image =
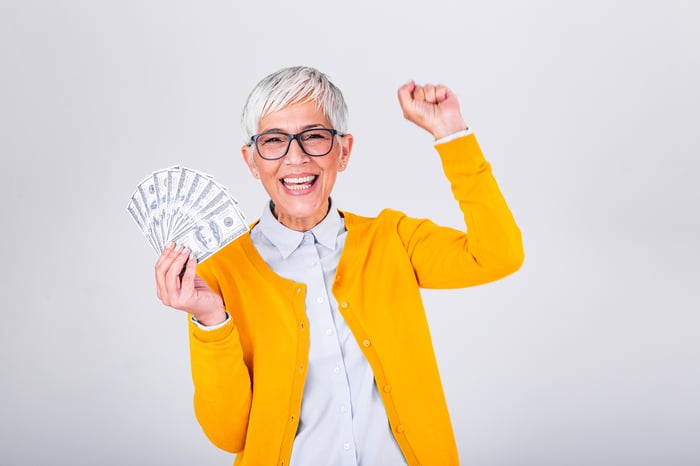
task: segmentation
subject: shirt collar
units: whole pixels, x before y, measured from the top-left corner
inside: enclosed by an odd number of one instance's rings
[[[288,228],[279,222],[274,216],[271,211],[272,203],[268,202],[264,209],[259,224],[262,233],[279,251],[285,259],[297,249],[304,239],[305,232],[296,231]],[[345,231],[344,224],[338,211],[334,207],[332,199],[329,199],[330,203],[329,211],[322,221],[311,229],[310,232],[314,237],[316,242],[331,250],[336,249],[338,236]]]

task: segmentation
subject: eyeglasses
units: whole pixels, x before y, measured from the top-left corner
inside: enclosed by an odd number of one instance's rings
[[[258,134],[252,136],[250,145],[254,145],[260,157],[266,160],[277,160],[283,157],[288,153],[292,140],[296,140],[303,152],[307,155],[317,157],[324,156],[331,152],[334,143],[335,135],[344,136],[336,130],[328,128],[313,128],[295,134],[291,134],[277,131],[270,131]]]

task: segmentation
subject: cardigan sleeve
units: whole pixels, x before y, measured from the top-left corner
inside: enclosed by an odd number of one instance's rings
[[[244,447],[252,399],[251,377],[244,360],[238,330],[231,318],[224,325],[214,330],[202,329],[188,318],[191,366],[194,388],[194,408],[197,419],[209,440],[218,447],[233,454],[242,451]],[[199,265],[197,272],[213,290],[221,293],[214,274],[210,267]]]
[[[485,159],[474,135],[469,135],[436,146],[446,175],[451,184],[452,192],[464,216],[466,231],[435,225],[431,220],[410,218],[403,215],[398,221],[397,229],[411,260],[419,285],[425,288],[454,288],[472,286],[497,280],[519,269],[525,259],[520,231],[492,174],[491,166]]]

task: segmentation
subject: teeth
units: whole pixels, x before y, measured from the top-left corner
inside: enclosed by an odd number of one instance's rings
[[[294,178],[283,178],[283,182],[286,184],[302,184],[309,183],[315,179],[315,176],[311,175],[311,176],[300,177]]]

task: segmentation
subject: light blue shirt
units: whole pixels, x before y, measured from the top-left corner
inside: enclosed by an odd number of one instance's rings
[[[377,389],[372,370],[338,309],[338,305],[331,289],[347,234],[343,219],[332,205],[323,221],[307,232],[291,230],[278,222],[266,205],[259,223],[250,232],[253,244],[269,267],[280,276],[307,285],[305,302],[310,334],[308,370],[303,394],[299,425],[292,452],[291,466],[372,466],[377,465],[390,466],[407,464],[392,434],[386,412]]]

